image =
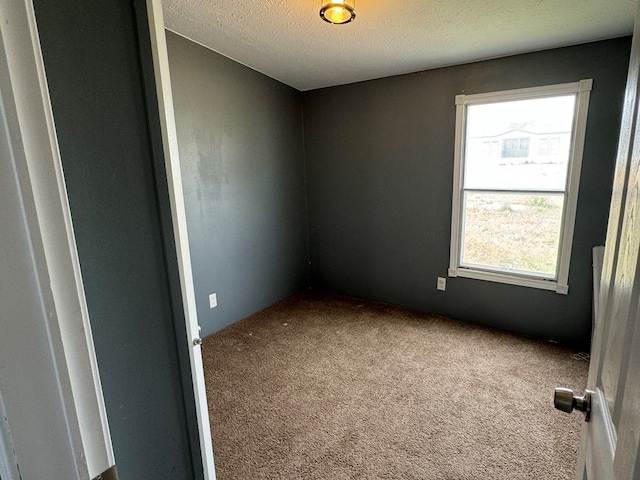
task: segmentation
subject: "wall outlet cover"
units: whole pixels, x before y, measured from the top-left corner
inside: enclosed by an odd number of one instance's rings
[[[441,291],[445,291],[446,289],[446,278],[442,277],[438,277],[437,282],[437,289]]]
[[[211,309],[217,307],[217,294],[215,293],[213,293],[209,295],[209,305]]]

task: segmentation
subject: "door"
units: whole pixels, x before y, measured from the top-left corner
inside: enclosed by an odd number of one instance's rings
[[[200,452],[205,480],[215,480],[215,469],[202,357],[200,333],[197,316],[187,228],[176,131],[164,24],[161,0],[146,0],[159,110],[171,209],[181,288],[186,326],[186,344],[189,354],[198,428]]]
[[[576,480],[625,480],[640,479],[640,310],[640,135],[638,117],[640,50],[640,16],[637,15],[626,91],[612,198],[602,270],[587,389],[590,393],[590,419],[583,426]],[[582,406],[578,398],[577,407]]]

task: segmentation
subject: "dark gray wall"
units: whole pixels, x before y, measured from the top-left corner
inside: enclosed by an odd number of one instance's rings
[[[170,227],[165,220],[167,191],[162,182],[162,156],[157,147],[159,124],[157,114],[145,100],[153,97],[153,84],[149,82],[150,56],[145,1],[117,0],[90,2],[79,0],[37,1],[35,7],[59,142],[100,372],[117,464],[122,479],[181,479],[202,478],[201,467],[193,461],[199,454],[193,431],[188,428],[194,423],[193,404],[189,405],[190,375],[186,372],[176,342],[175,329],[185,322],[173,312],[181,312],[180,300],[169,287],[176,275],[175,261],[168,260],[162,236]]]
[[[179,147],[199,321],[206,335],[276,302],[308,286],[308,240],[302,123],[302,99],[300,92],[168,31],[167,38]],[[217,292],[218,308],[209,309],[208,294]]]
[[[584,347],[588,345],[591,322],[591,247],[604,242],[624,89],[631,41],[625,38],[434,70],[308,92],[304,93],[304,119],[310,225],[310,247],[312,284],[342,293],[361,296]],[[593,79],[569,282],[569,294],[565,296],[552,292],[469,279],[449,278],[446,292],[436,291],[436,277],[448,274],[454,148],[455,94],[470,94],[576,81],[587,77]]]

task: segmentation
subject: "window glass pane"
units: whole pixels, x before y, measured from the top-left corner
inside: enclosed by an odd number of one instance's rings
[[[503,271],[513,271],[538,274],[548,278],[555,278],[564,198],[563,194],[539,195],[509,194],[466,192],[464,196],[464,215],[461,260],[462,265],[482,266]]]
[[[473,105],[467,107],[464,187],[469,188],[486,188],[500,190],[520,189],[539,190],[564,190],[570,149],[574,111],[575,95]]]

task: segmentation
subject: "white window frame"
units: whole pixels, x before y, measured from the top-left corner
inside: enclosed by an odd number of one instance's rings
[[[560,294],[568,294],[568,278],[576,212],[590,92],[592,88],[592,79],[584,79],[577,82],[470,95],[461,94],[455,97],[456,115],[451,240],[449,276],[469,278],[555,291]],[[519,273],[486,267],[461,265],[461,236],[463,232],[464,213],[463,208],[464,164],[466,140],[466,126],[467,106],[472,105],[557,96],[575,94],[576,98],[565,191],[565,205],[563,210],[561,232],[555,278],[541,278],[534,273]]]

